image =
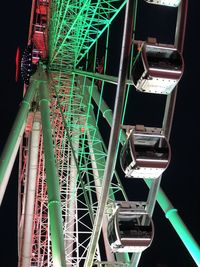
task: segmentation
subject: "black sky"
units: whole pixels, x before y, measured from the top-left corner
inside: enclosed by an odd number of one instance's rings
[[[199,65],[200,59],[198,38],[199,30],[199,19],[200,1],[194,0],[189,2],[189,9],[184,50],[185,72],[179,84],[178,94],[170,142],[172,151],[172,159],[169,167],[163,176],[161,185],[169,198],[178,210],[181,217],[190,230],[197,242],[200,243],[199,219],[200,203],[199,183],[200,176],[199,172],[200,130],[199,121],[200,107],[198,95],[199,95]],[[23,85],[21,80],[15,83],[15,55],[18,45],[22,53],[26,45],[28,33],[31,0],[18,0],[10,2],[3,1],[2,5],[1,26],[1,58],[0,62],[1,70],[1,105],[0,103],[1,116],[0,147],[1,151],[6,140],[20,103],[22,97]],[[196,266],[179,238],[165,217],[159,206],[157,205],[154,213],[155,237],[151,247],[144,252],[141,259],[139,267],[185,267]],[[0,267],[17,267],[17,238],[16,234],[17,226],[17,205],[16,201],[17,191],[17,164],[16,164],[1,209],[0,226],[0,254]],[[172,38],[173,34],[174,11],[169,10],[165,13],[164,8],[160,8],[161,15],[155,15],[153,8],[142,4],[139,8],[140,19],[138,18],[137,26],[138,38],[144,38],[148,36],[156,36],[159,42],[167,42]],[[140,107],[144,116],[148,111],[147,105]],[[163,100],[156,100],[159,104],[159,112],[163,109],[161,106]],[[158,107],[154,104],[152,109],[155,114]],[[160,117],[158,113],[158,117],[153,116],[156,125],[156,119]],[[145,8],[143,12],[141,8]],[[130,108],[130,112],[134,113]]]

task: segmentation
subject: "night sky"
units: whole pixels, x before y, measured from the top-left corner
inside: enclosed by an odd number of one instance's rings
[[[199,167],[200,133],[199,119],[200,109],[198,94],[199,86],[199,67],[200,57],[198,49],[199,17],[200,3],[198,0],[191,0],[189,4],[189,9],[184,50],[184,57],[185,67],[184,74],[179,84],[178,93],[170,141],[172,152],[172,157],[170,165],[164,174],[162,180],[161,185],[167,195],[185,223],[198,243],[200,243],[199,221],[200,201],[199,187],[200,183]],[[22,98],[23,84],[20,77],[18,82],[15,81],[15,55],[18,46],[22,54],[27,43],[31,2],[30,0],[17,0],[12,2],[3,1],[2,5],[1,24],[1,58],[0,62],[1,68],[1,102],[0,107],[1,111],[0,146],[1,151],[8,135],[20,104]],[[164,215],[157,203],[153,218],[155,226],[155,237],[150,248],[145,251],[140,262],[139,267],[192,267],[196,266],[182,243],[172,227],[164,216]],[[0,246],[1,255],[0,264],[1,267],[17,267],[17,237],[16,233],[17,227],[17,173],[18,163],[16,163],[14,169],[1,209]],[[138,11],[138,18],[136,32],[136,38],[142,39],[148,36],[157,37],[158,42],[165,43],[171,42],[174,32],[174,24],[176,11],[171,9],[158,8],[156,12],[154,6],[149,7],[149,5],[141,4]],[[145,118],[147,123],[151,120],[152,126],[156,126],[161,117],[163,110],[163,98],[155,96],[153,101],[149,103],[150,98],[144,97],[142,106],[139,97],[134,109],[128,106],[129,114],[133,114],[132,117],[126,116],[126,122],[137,120],[137,112],[140,113],[140,119]],[[119,22],[115,22],[116,27],[121,27],[119,18]],[[127,184],[127,188],[130,182],[129,180]],[[134,97],[138,98],[133,92]]]

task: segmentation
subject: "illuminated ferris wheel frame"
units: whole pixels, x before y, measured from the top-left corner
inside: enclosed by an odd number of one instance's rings
[[[18,114],[14,125],[3,153],[0,168],[1,176],[2,200],[11,171],[24,131],[27,134],[31,132],[31,139],[27,138],[27,146],[30,153],[21,155],[21,160],[26,161],[26,157],[29,156],[29,162],[26,162],[27,169],[24,173],[32,171],[32,179],[34,179],[39,168],[42,173],[41,177],[47,176],[47,185],[41,181],[36,184],[25,185],[25,191],[30,192],[39,187],[41,193],[41,200],[47,196],[47,190],[49,198],[48,202],[40,202],[41,206],[40,210],[36,210],[36,214],[45,213],[49,210],[51,242],[47,236],[38,236],[39,240],[35,249],[42,253],[37,247],[40,243],[41,248],[46,254],[44,261],[53,261],[55,266],[66,266],[65,254],[69,252],[72,256],[74,247],[69,240],[74,240],[74,228],[67,228],[66,237],[63,236],[62,223],[63,204],[61,200],[62,196],[58,193],[60,186],[56,167],[52,162],[66,156],[61,153],[70,153],[71,165],[76,166],[77,171],[71,170],[72,183],[69,187],[69,192],[64,191],[62,195],[66,195],[70,204],[68,210],[73,210],[70,216],[65,213],[67,223],[73,218],[73,224],[80,222],[79,218],[79,214],[75,212],[77,208],[73,201],[75,194],[73,190],[77,177],[82,176],[79,172],[78,163],[76,159],[82,136],[90,136],[86,141],[93,159],[91,162],[94,176],[95,174],[94,170],[98,164],[96,150],[103,152],[102,148],[97,145],[90,146],[91,136],[97,140],[99,140],[94,132],[84,127],[87,121],[91,125],[95,124],[95,120],[89,122],[90,117],[86,117],[80,118],[80,114],[76,117],[72,117],[73,122],[69,132],[65,129],[70,126],[63,124],[59,121],[59,117],[66,121],[65,115],[66,111],[61,102],[75,99],[74,108],[80,100],[77,95],[70,95],[69,90],[55,93],[52,97],[56,99],[53,107],[54,113],[60,116],[54,118],[55,131],[53,140],[51,135],[52,127],[50,121],[52,121],[52,115],[49,106],[53,103],[49,101],[48,92],[49,81],[46,75],[46,70],[39,66],[39,70],[33,76]],[[91,235],[87,253],[84,258],[85,262],[85,266],[92,266],[95,256],[101,265],[100,257],[96,253],[97,244],[103,222],[107,203],[113,170],[115,166],[115,158],[119,139],[125,87],[130,82],[127,78],[127,67],[126,56],[129,55],[131,47],[132,29],[131,23],[137,8],[137,1],[127,1],[124,32],[119,74],[118,78],[109,76],[104,74],[95,74],[87,71],[73,70],[73,76],[78,75],[77,83],[90,87],[91,85],[87,79],[88,77],[100,79],[104,82],[109,82],[117,84],[116,100],[113,115],[107,112],[109,110],[102,100],[101,110],[111,127],[111,131],[107,157],[104,163],[105,167],[103,174],[102,184],[97,178],[95,186],[103,188],[96,195],[100,195],[94,216],[92,210],[86,211],[94,224],[91,230]],[[147,183],[150,189],[148,200],[147,212],[152,215],[154,209],[156,198],[170,221],[196,262],[199,263],[199,248],[182,221],[177,212],[167,198],[163,191],[159,188],[160,184],[160,178]],[[30,238],[34,220],[34,228],[37,224],[37,220],[42,220],[38,217],[34,218],[34,212],[28,213],[29,209],[34,210],[34,200],[29,198],[25,195],[23,200],[26,204],[26,208],[20,221],[24,225],[21,232],[20,238],[19,247],[22,252],[19,264],[26,261],[28,254],[28,262],[30,258],[30,249],[32,245]],[[187,8],[187,1],[183,1],[178,9],[176,36],[175,37],[175,45],[181,53],[183,48]],[[166,106],[163,123],[163,129],[166,137],[169,139],[175,104],[177,88],[167,97]],[[60,50],[54,50],[55,53],[50,56],[52,67],[52,86],[58,86],[55,82],[57,78],[54,74],[54,70],[58,64]],[[44,149],[46,174],[44,172],[44,158],[42,155],[39,162],[35,161],[41,148],[41,120],[43,128]],[[53,143],[60,142],[59,136],[64,133],[64,127],[66,136],[69,142],[55,152]],[[137,266],[141,255],[140,251],[139,253],[133,253],[131,260],[130,266]],[[35,111],[38,109],[32,104],[39,100],[34,98],[36,89],[40,91],[39,98],[41,115]],[[98,106],[100,96],[98,90],[94,89],[91,95]],[[43,224],[37,226],[43,228],[45,235],[48,233],[45,227],[49,227],[47,217]],[[27,115],[32,124],[30,130],[25,123]],[[87,110],[87,104],[84,98],[81,108]],[[45,250],[49,247],[53,249],[53,254],[49,255]],[[89,2],[90,1],[86,1],[81,11],[83,12]],[[82,190],[85,186],[80,179],[79,185]],[[68,82],[63,80],[64,86],[70,88]],[[126,135],[122,133],[122,142],[126,141]],[[87,192],[83,190],[83,197],[87,199]],[[57,44],[52,42],[48,44],[55,48]],[[33,17],[32,12],[30,27],[32,29]],[[71,130],[77,133],[71,138]],[[73,264],[73,257],[69,259],[69,264]],[[77,119],[80,123],[75,125],[73,121]],[[68,31],[68,36],[62,42],[71,37]],[[63,93],[69,96],[61,98]],[[35,253],[31,253],[33,258],[37,256]],[[117,260],[115,264],[120,264],[120,260]],[[111,254],[108,247],[107,255]],[[65,249],[64,244],[67,245],[68,249]],[[35,33],[39,30],[35,27]],[[33,1],[33,8],[36,2]],[[101,176],[97,172],[96,176]],[[36,34],[34,39],[37,40]],[[75,86],[73,91],[76,92]],[[33,113],[29,112],[30,108]],[[75,145],[71,145],[73,141]],[[28,240],[25,236],[29,236]]]

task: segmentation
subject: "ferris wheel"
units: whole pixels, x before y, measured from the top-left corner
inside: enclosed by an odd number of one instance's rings
[[[136,22],[139,0],[81,0],[77,1],[71,0],[33,0],[32,5],[28,43],[22,58],[21,66],[24,83],[24,97],[14,125],[8,140],[9,148],[5,147],[0,165],[1,195],[2,200],[18,149],[20,154],[18,206],[18,267],[47,267],[82,266],[86,267],[97,266],[105,267],[118,266],[137,267],[143,251],[150,248],[154,235],[153,213],[156,199],[196,263],[200,264],[200,253],[198,245],[182,221],[176,210],[160,187],[161,178],[170,163],[171,150],[169,141],[178,85],[184,71],[183,49],[187,9],[187,0],[144,1],[156,9],[160,4],[164,7],[177,9],[176,31],[173,44],[159,43],[157,36],[149,37],[145,40],[137,40]],[[129,92],[134,89],[139,94],[164,95],[166,99],[162,123],[159,127],[155,125],[144,125],[143,120],[138,124],[128,115],[132,123],[126,124],[127,106],[130,101]],[[127,179],[135,184],[143,181],[148,190],[147,196],[142,199],[131,198],[126,188]],[[122,33],[115,28],[114,34],[118,43],[110,45],[115,21],[120,15],[124,25]],[[120,46],[120,52],[115,55],[115,47]]]

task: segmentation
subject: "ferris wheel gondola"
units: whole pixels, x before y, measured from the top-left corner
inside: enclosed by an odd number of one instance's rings
[[[142,125],[134,126],[127,139],[122,149],[120,158],[121,166],[127,177],[138,178],[148,178],[155,179],[159,177],[165,170],[168,166],[170,161],[171,153],[170,147],[169,143],[166,138],[162,133],[162,129],[156,128],[145,127]]]
[[[136,41],[135,48],[139,49],[132,71],[132,76],[133,82],[137,90],[144,93],[167,94],[167,95],[171,93],[178,83],[182,76],[184,67],[183,58],[181,54],[176,47],[171,45],[165,44],[158,44],[155,38],[150,38],[145,42]]]
[[[121,253],[124,252],[141,252],[151,245],[153,239],[154,233],[154,227],[152,219],[149,215],[145,210],[145,208],[143,204],[139,202],[127,202],[124,201],[116,203],[116,209],[110,219],[108,225],[107,231],[109,243],[114,253],[115,252]]]
[[[173,7],[178,7],[181,2],[181,0],[145,0],[146,2],[152,4],[161,5]]]

